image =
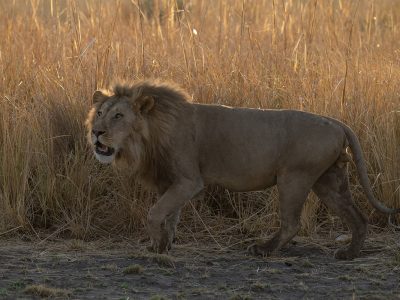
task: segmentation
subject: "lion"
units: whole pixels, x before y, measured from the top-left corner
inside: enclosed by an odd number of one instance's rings
[[[335,257],[339,259],[352,259],[359,256],[367,231],[367,219],[355,205],[350,192],[346,163],[351,159],[346,150],[351,149],[361,184],[370,203],[379,211],[389,214],[399,213],[400,209],[390,209],[377,200],[373,194],[360,144],[354,132],[345,124],[335,119],[302,111],[278,109],[254,109],[192,103],[187,93],[174,84],[156,81],[116,84],[112,89],[94,91],[93,104],[86,121],[88,139],[96,158],[103,164],[112,164],[118,168],[124,168],[135,175],[145,185],[156,190],[160,196],[158,200],[149,211],[147,227],[151,242],[150,250],[160,253],[170,250],[181,210],[185,203],[199,195],[207,184],[216,184],[233,191],[249,191],[262,190],[277,184],[280,204],[280,228],[270,240],[252,245],[247,249],[254,255],[269,255],[280,249],[292,239],[300,229],[300,215],[308,194],[312,190],[326,206],[339,216],[348,225],[352,235],[352,240],[348,247],[335,251]]]

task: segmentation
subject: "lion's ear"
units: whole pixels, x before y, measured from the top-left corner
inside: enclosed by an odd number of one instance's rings
[[[96,90],[93,95],[92,97],[93,101],[94,105],[95,104],[102,101],[107,96],[100,90]]]
[[[135,100],[134,105],[134,111],[136,112],[140,112],[144,114],[146,114],[153,108],[155,100],[154,99],[152,96],[144,96]]]

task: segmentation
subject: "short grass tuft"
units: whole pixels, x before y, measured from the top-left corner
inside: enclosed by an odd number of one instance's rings
[[[144,272],[144,268],[140,265],[136,264],[135,265],[131,265],[127,267],[123,270],[123,273],[127,275],[132,274],[140,274]]]
[[[54,288],[48,287],[44,285],[29,285],[24,289],[24,293],[36,296],[43,297],[65,297],[70,295],[72,293],[69,291],[64,289]]]

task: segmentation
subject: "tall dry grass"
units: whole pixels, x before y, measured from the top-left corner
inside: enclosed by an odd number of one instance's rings
[[[111,1],[16,0],[0,2],[0,227],[2,232],[18,228],[35,232],[44,229],[84,238],[107,234],[141,234],[148,210],[155,196],[127,178],[96,162],[87,148],[83,123],[93,90],[100,87],[106,87],[115,79],[133,79],[156,77],[175,81],[187,89],[197,102],[266,108],[294,108],[329,115],[344,121],[354,129],[361,140],[376,196],[389,206],[400,207],[400,98],[398,84],[400,80],[400,4],[397,0],[323,1],[262,0],[178,1],[154,0]],[[232,193],[220,187],[213,187],[207,191],[205,200],[187,205],[181,226],[181,237],[205,234],[214,238],[216,243],[239,232],[250,236],[269,233],[278,227],[278,204],[275,189],[251,193]],[[331,228],[342,225],[311,195],[302,215],[303,232],[310,234],[322,227]],[[387,218],[374,212],[366,200],[351,166],[352,194],[373,223],[384,226]]]

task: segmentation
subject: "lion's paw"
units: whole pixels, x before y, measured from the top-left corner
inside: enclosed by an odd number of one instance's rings
[[[168,236],[164,234],[165,235],[162,235],[160,239],[151,238],[151,244],[147,248],[148,251],[153,252],[160,254],[167,252],[171,249],[171,245],[170,240]]]
[[[337,251],[336,249],[334,256],[336,259],[345,260],[351,260],[359,256],[357,252],[350,250],[352,249],[338,249]]]
[[[257,244],[252,244],[254,245],[249,246],[247,250],[248,252],[249,253],[254,256],[268,256],[270,255],[272,251],[270,251],[267,248]]]

